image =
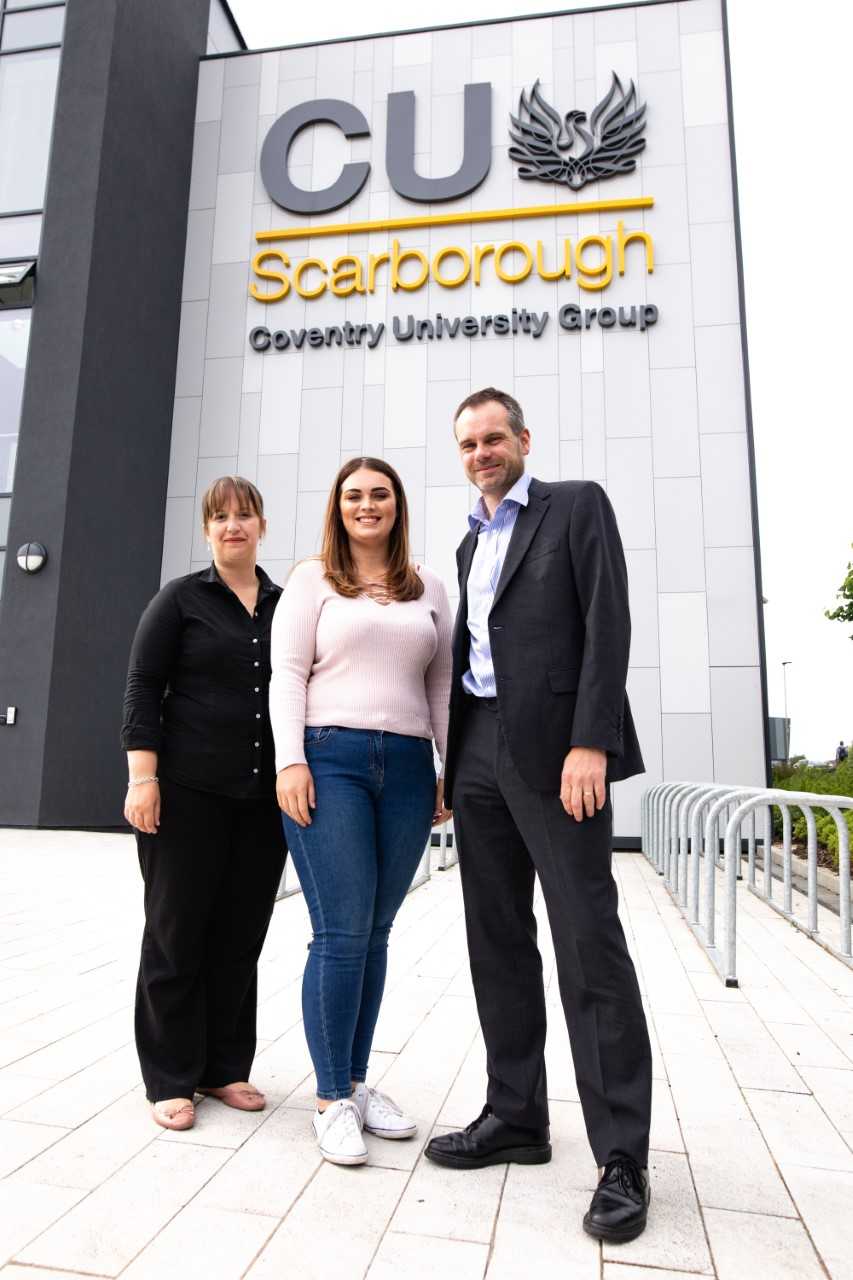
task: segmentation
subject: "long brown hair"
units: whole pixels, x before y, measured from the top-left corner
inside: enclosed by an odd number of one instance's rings
[[[408,505],[402,483],[396,471],[386,461],[372,457],[357,457],[351,459],[340,468],[332,487],[326,509],[320,557],[325,570],[325,578],[340,595],[353,598],[361,594],[363,589],[359,582],[340,508],[340,497],[345,482],[353,473],[362,468],[380,473],[390,481],[396,501],[396,518],[390,534],[387,576],[387,595],[398,601],[410,601],[420,598],[424,590],[423,583],[410,561]]]

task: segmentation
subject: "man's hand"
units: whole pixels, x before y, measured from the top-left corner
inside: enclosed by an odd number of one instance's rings
[[[580,822],[585,816],[590,817],[604,806],[606,795],[605,781],[606,775],[606,751],[597,748],[573,747],[564,760],[561,777],[560,799],[566,812]]]
[[[438,778],[436,786],[436,791],[434,809],[432,821],[432,826],[440,826],[451,818],[452,812],[445,807],[444,802],[444,778]]]
[[[281,770],[277,775],[276,784],[277,799],[280,809],[302,828],[311,824],[310,811],[316,808],[316,797],[314,783],[309,767],[302,764],[295,764]]]

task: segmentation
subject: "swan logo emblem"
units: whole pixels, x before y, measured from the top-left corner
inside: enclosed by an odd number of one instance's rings
[[[530,91],[521,91],[517,115],[511,115],[509,156],[519,164],[518,173],[522,179],[564,183],[575,191],[596,180],[634,172],[637,158],[645,147],[645,104],[638,102],[633,79],[625,91],[618,76],[612,71],[612,83],[605,97],[597,104],[588,120],[586,112],[572,109],[562,117],[542,96],[537,79]]]

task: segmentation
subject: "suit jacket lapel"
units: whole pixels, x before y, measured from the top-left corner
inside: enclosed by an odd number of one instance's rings
[[[460,590],[460,598],[467,596],[467,583],[477,543],[477,534],[470,528],[461,545],[460,570],[459,586]]]
[[[467,584],[473,559],[477,544],[477,535],[470,529],[461,545],[459,580],[460,600],[454,627],[452,644],[455,648],[459,632],[461,627],[467,627]]]
[[[508,547],[495,593],[492,608],[496,606],[511,579],[521,564],[535,534],[548,507],[549,497],[547,490],[543,496],[534,490],[535,480],[531,485],[527,506],[520,508]]]

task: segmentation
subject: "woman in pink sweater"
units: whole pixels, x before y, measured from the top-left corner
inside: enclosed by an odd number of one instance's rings
[[[361,1164],[368,1159],[362,1129],[389,1139],[411,1138],[417,1127],[390,1099],[365,1085],[368,1059],[384,987],[389,931],[422,855],[432,825],[446,820],[442,780],[435,777],[433,739],[443,760],[451,676],[451,618],[445,587],[435,574],[410,562],[407,502],[399,477],[387,463],[374,458],[355,458],[340,469],[328,501],[321,555],[295,565],[273,622],[270,711],[276,748],[277,793],[288,843],[310,913],[314,935],[303,979],[304,1025],[317,1079],[317,1107],[313,1123],[322,1156],[338,1164]]]

